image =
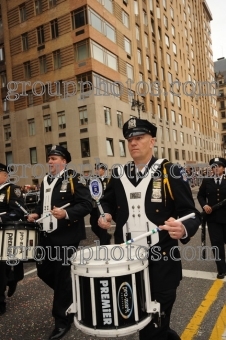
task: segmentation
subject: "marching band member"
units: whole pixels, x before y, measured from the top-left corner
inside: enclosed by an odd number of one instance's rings
[[[19,219],[23,219],[23,212],[15,202],[17,201],[21,206],[24,206],[23,196],[19,187],[11,183],[10,183],[9,179],[7,166],[1,163],[0,164],[0,213],[5,212],[7,213],[0,216],[0,222],[18,221]],[[21,262],[15,266],[10,266],[5,262],[0,262],[0,316],[6,312],[5,291],[7,286],[9,287],[7,295],[10,297],[14,294],[17,286],[17,282],[23,279],[24,275],[23,269],[23,265]]]
[[[224,171],[226,164],[226,160],[223,158],[214,158],[210,160],[209,164],[211,167],[213,172],[213,176],[208,178],[204,178],[198,192],[197,198],[201,206],[206,213],[206,219],[211,243],[213,252],[216,260],[216,264],[218,272],[217,277],[218,279],[222,279],[225,277],[226,273],[225,248],[224,244],[226,243],[226,210],[224,206],[212,212],[212,206],[219,203],[226,198],[226,177]],[[214,248],[218,248],[217,250]]]
[[[92,211],[90,215],[90,221],[91,229],[99,239],[100,241],[100,245],[109,245],[110,243],[111,236],[106,230],[98,226],[98,221],[100,214],[95,200],[93,200],[93,207]],[[98,178],[99,178],[102,185],[102,188],[103,196],[108,182],[108,178],[105,177],[106,166],[102,163],[100,163],[95,165],[95,169],[97,173]]]
[[[191,192],[184,169],[165,160],[157,160],[153,155],[153,151],[157,128],[147,120],[139,119],[133,117],[123,125],[123,136],[128,142],[128,148],[133,161],[120,169],[115,169],[105,191],[101,204],[105,213],[106,222],[101,216],[99,220],[99,225],[106,230],[111,227],[112,213],[116,212],[116,221],[115,240],[117,244],[125,241],[123,235],[129,234],[131,238],[142,233],[142,228],[152,222],[163,230],[155,235],[156,248],[154,253],[152,240],[145,238],[145,243],[147,248],[152,245],[149,251],[149,270],[152,299],[160,303],[162,315],[160,326],[156,328],[152,321],[145,328],[140,331],[140,340],[157,340],[180,339],[176,333],[169,328],[171,311],[176,298],[176,290],[182,278],[182,269],[178,245],[178,239],[184,243],[188,242],[190,237],[194,235],[201,222],[198,212],[195,207]],[[196,218],[187,220],[182,223],[173,220],[194,212],[196,214]]]
[[[45,250],[45,257],[41,264],[37,264],[37,272],[39,277],[50,287],[54,290],[52,313],[55,320],[55,327],[49,339],[60,339],[70,330],[73,315],[64,314],[72,302],[72,285],[70,271],[70,265],[65,258],[65,249],[67,245],[68,259],[74,253],[73,249],[77,248],[81,239],[83,239],[84,231],[84,216],[90,213],[92,207],[91,196],[88,188],[79,181],[79,176],[71,173],[71,170],[67,170],[67,165],[71,160],[71,155],[64,147],[57,145],[52,147],[48,155],[48,162],[50,171],[50,175],[45,177],[41,185],[40,194],[40,199],[35,213],[29,215],[28,220],[31,222],[36,220],[43,214],[47,217],[42,220],[43,226],[43,230],[47,230],[47,232],[43,232],[40,241],[41,245]],[[51,258],[57,258],[52,262],[48,255],[47,248],[51,249]],[[67,203],[71,203],[66,209],[59,209]],[[60,254],[56,251],[60,248]]]

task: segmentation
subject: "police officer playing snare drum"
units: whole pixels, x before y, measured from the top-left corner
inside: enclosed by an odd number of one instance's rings
[[[223,158],[214,158],[210,160],[209,165],[211,166],[213,173],[213,177],[204,178],[198,192],[197,198],[201,206],[206,213],[205,217],[207,222],[210,239],[218,271],[217,278],[222,280],[226,274],[225,247],[226,239],[226,210],[225,206],[221,206],[218,210],[212,211],[212,206],[218,204],[226,198],[226,177],[224,172],[226,165],[226,160]]]
[[[178,247],[178,239],[184,243],[188,242],[190,237],[194,235],[201,222],[199,212],[196,210],[184,169],[165,160],[157,160],[153,155],[153,150],[157,128],[147,120],[132,118],[123,125],[123,134],[128,143],[128,148],[133,161],[125,166],[123,170],[118,168],[114,170],[104,196],[101,202],[107,222],[100,216],[99,225],[106,230],[111,226],[112,213],[117,209],[116,218],[115,243],[121,243],[125,241],[125,231],[133,238],[133,219],[138,217],[140,208],[137,202],[142,202],[146,216],[140,216],[141,221],[135,234],[139,235],[139,229],[146,225],[146,221],[150,221],[163,230],[157,234],[158,241],[155,245],[159,255],[153,257],[152,246],[149,250],[149,270],[152,299],[160,303],[162,316],[160,325],[157,329],[152,321],[145,328],[140,331],[140,340],[157,340],[180,339],[176,333],[169,328],[171,311],[176,298],[176,290],[182,278],[182,269]],[[180,222],[174,220],[191,213],[195,213],[195,218]]]
[[[4,227],[4,222],[17,221],[23,218],[24,213],[15,202],[17,201],[22,207],[24,204],[23,197],[20,189],[21,188],[9,182],[8,167],[0,162],[0,213],[6,212],[6,214],[0,215],[0,227],[2,222]],[[17,286],[17,282],[23,279],[24,274],[23,269],[23,265],[21,262],[15,266],[10,266],[5,262],[0,262],[0,315],[4,314],[6,311],[5,291],[7,285],[9,288],[7,294],[10,298],[14,293]]]
[[[78,246],[81,239],[83,239],[84,217],[91,212],[92,208],[91,196],[88,188],[81,183],[79,174],[75,176],[72,170],[67,170],[67,165],[71,160],[71,155],[64,147],[57,145],[52,147],[48,155],[48,162],[50,171],[50,175],[45,177],[41,185],[40,194],[40,199],[35,213],[29,215],[28,220],[31,222],[37,220],[43,214],[47,217],[42,220],[43,228],[46,232],[41,233],[41,245],[45,250],[45,257],[41,264],[37,264],[37,272],[39,277],[49,286],[54,290],[52,313],[55,320],[55,327],[49,339],[60,339],[70,330],[73,314],[66,316],[66,311],[72,303],[72,285],[70,273],[70,263],[66,257],[70,258],[74,252],[74,249]],[[67,203],[71,204],[64,209],[59,209]],[[55,261],[50,261],[57,257]],[[68,247],[67,251],[64,250]]]

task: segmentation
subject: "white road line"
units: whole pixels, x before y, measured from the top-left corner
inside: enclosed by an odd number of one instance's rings
[[[36,268],[34,269],[24,273],[24,277],[25,276],[33,273],[38,270]]]
[[[201,279],[212,280],[216,280],[216,277],[217,273],[215,272],[210,272],[190,270],[183,269],[183,276],[185,277]],[[226,282],[226,278],[225,278],[222,280]]]

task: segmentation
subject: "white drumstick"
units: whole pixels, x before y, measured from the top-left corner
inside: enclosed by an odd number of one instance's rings
[[[51,213],[48,214],[42,217],[35,221],[36,222],[38,223],[39,222],[47,217],[51,216],[53,214]],[[69,203],[66,204],[59,208],[57,209],[61,209],[61,210],[65,208],[71,204]]]
[[[27,215],[29,215],[29,214],[16,200],[15,202],[22,211]]]
[[[154,228],[156,229],[153,229],[150,231],[142,234],[133,239],[127,241],[121,244],[121,246],[130,244],[139,240],[143,238],[158,232],[162,230],[158,227]],[[177,221],[181,222],[186,220],[190,218],[194,218],[195,217],[195,213],[191,213],[191,214],[186,215],[176,220]]]
[[[4,212],[0,213],[0,215],[3,215],[7,213],[8,212]]]

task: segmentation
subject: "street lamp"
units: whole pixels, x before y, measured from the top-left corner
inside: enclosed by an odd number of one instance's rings
[[[136,106],[138,110],[138,117],[140,120],[140,107],[142,110],[142,112],[145,112],[145,108],[144,103],[139,101],[139,99],[135,100],[135,99],[132,100],[132,104],[131,109],[134,110]]]

